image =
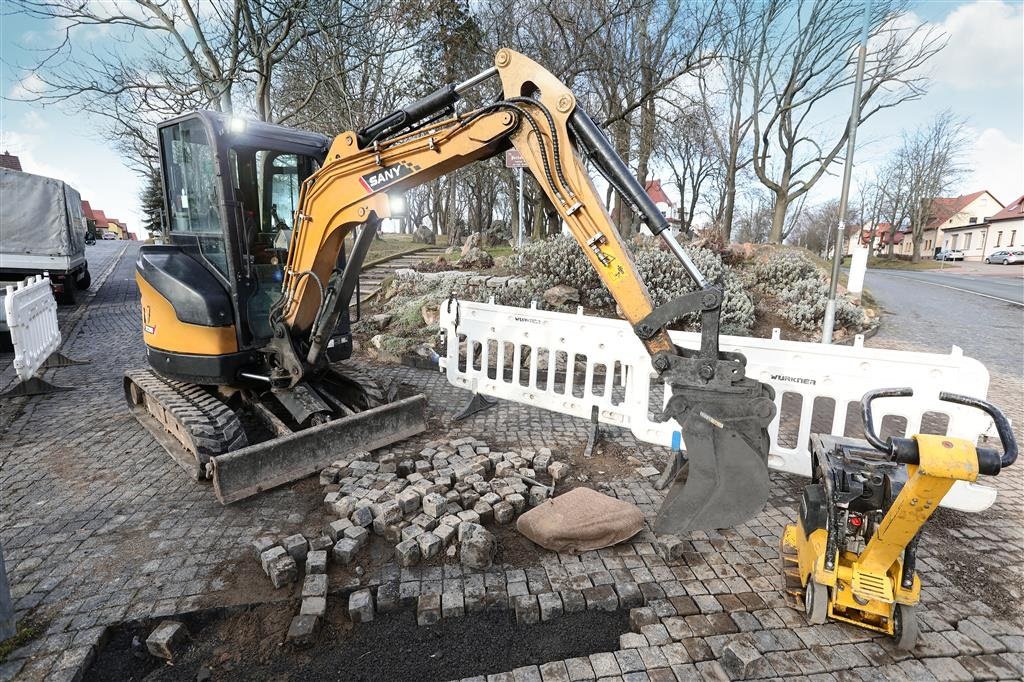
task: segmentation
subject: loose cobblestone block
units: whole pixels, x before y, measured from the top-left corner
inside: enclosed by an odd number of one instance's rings
[[[326,610],[326,597],[303,597],[300,608],[300,615],[311,615],[320,618],[324,617]]]
[[[421,626],[428,626],[436,624],[441,618],[441,594],[421,594],[418,599],[417,604],[417,624]]]
[[[344,530],[352,526],[352,522],[345,518],[331,522],[324,527],[324,533],[330,538],[332,542],[337,542],[339,538],[343,537]]]
[[[265,573],[269,574],[269,567],[271,562],[280,557],[288,555],[283,547],[276,545],[264,551],[260,556],[261,565]]]
[[[429,559],[439,554],[443,548],[443,544],[440,538],[432,532],[426,532],[417,536],[416,540],[419,545],[421,555],[423,559]]]
[[[629,613],[630,629],[635,632],[640,632],[642,627],[653,624],[660,623],[660,619],[654,611],[654,609],[649,607],[641,607],[639,608],[632,608]]]
[[[475,511],[469,510],[464,510],[457,515],[459,519],[463,522],[475,524],[479,524],[480,520],[479,515]]]
[[[540,672],[543,682],[570,682],[569,675],[564,662],[560,661],[555,661],[540,665]]]
[[[338,469],[332,467],[328,467],[320,471],[319,482],[321,486],[323,486],[336,483],[338,479]]]
[[[460,558],[462,565],[476,569],[490,568],[497,550],[497,542],[494,535],[481,526],[475,523],[461,525],[459,530],[460,542]]]
[[[256,558],[261,559],[263,553],[275,546],[276,542],[272,537],[266,536],[262,536],[252,541],[251,546],[255,554]]]
[[[564,612],[568,614],[582,612],[586,610],[586,601],[582,592],[577,590],[562,590],[560,594],[563,605]]]
[[[445,497],[436,493],[430,493],[423,498],[422,505],[425,514],[435,519],[437,519],[445,515],[447,510],[447,501]]]
[[[396,496],[396,500],[399,505],[402,514],[410,514],[416,511],[420,507],[421,499],[419,493],[412,489],[406,489]]]
[[[188,639],[188,633],[184,625],[178,621],[168,620],[160,623],[149,636],[146,641],[146,647],[150,654],[171,661],[179,652],[181,647]]]
[[[481,499],[474,505],[473,510],[475,512],[480,516],[480,523],[487,523],[491,521],[493,517],[493,512],[492,507]]]
[[[366,528],[358,526],[354,526],[344,530],[344,537],[352,540],[356,542],[358,547],[361,547],[369,541],[369,533]]]
[[[556,483],[565,479],[569,475],[570,467],[567,463],[555,461],[546,467],[547,472]]]
[[[412,540],[424,532],[423,528],[417,525],[412,525],[410,524],[402,529],[401,534],[402,541]]]
[[[720,662],[725,672],[729,674],[729,679],[740,679],[744,680],[759,677],[769,677],[775,673],[767,661],[756,648],[741,641],[730,641],[722,651]]]
[[[400,609],[402,605],[400,591],[400,584],[396,581],[383,582],[377,587],[376,598],[376,606],[378,611],[382,613],[389,613],[394,612]]]
[[[371,508],[367,506],[355,508],[349,518],[354,525],[365,527],[372,525],[373,517]]]
[[[373,620],[375,613],[374,608],[373,597],[370,589],[366,588],[355,591],[350,596],[348,606],[348,613],[350,620],[354,623],[365,623]]]
[[[293,618],[287,632],[286,639],[288,642],[296,646],[306,646],[311,645],[314,641],[319,627],[320,619],[312,615],[306,615],[300,614]]]
[[[286,554],[271,561],[268,565],[268,575],[274,588],[277,589],[296,581],[298,573],[297,565],[292,557]]]
[[[395,455],[390,453],[381,456],[378,461],[380,466],[379,469],[382,473],[392,473],[397,472],[397,459]]]
[[[526,499],[521,493],[515,492],[503,499],[513,506],[516,515],[522,514],[526,507]]]
[[[465,601],[463,592],[442,592],[442,617],[447,618],[460,617],[464,615],[465,611]]]
[[[343,537],[335,544],[332,552],[335,561],[343,565],[348,565],[354,560],[359,548],[359,544],[354,540],[350,538]]]
[[[539,471],[546,471],[552,462],[552,453],[546,448],[542,448],[541,451],[536,454],[532,462],[532,469]]]
[[[327,597],[328,581],[326,574],[308,574],[303,581],[303,585],[301,597]]]
[[[409,539],[404,540],[395,546],[395,554],[397,563],[403,567],[409,567],[414,565],[419,562],[421,554],[419,545],[414,537]]]
[[[619,650],[636,649],[649,646],[649,643],[645,636],[638,633],[628,632],[620,635],[619,644]]]
[[[324,505],[330,510],[335,502],[341,498],[341,492],[330,492],[325,495],[324,500]]]
[[[492,508],[493,521],[499,525],[504,525],[512,522],[515,518],[515,508],[509,503],[503,500],[496,503]]]
[[[350,516],[355,509],[356,505],[356,499],[351,496],[343,496],[335,501],[331,508],[334,514],[336,514],[339,518],[344,519]]]
[[[659,536],[655,544],[656,551],[659,557],[666,561],[676,561],[682,557],[687,547],[687,543],[677,536],[668,535]]]
[[[306,557],[305,568],[307,574],[322,574],[326,572],[327,560],[327,552],[324,550],[316,550],[308,553]]]
[[[440,539],[443,547],[447,547],[453,540],[456,537],[457,531],[455,527],[447,524],[439,524],[432,532]]]
[[[540,610],[537,596],[528,594],[515,597],[514,602],[514,607],[517,623],[524,625],[536,624],[540,622]]]
[[[610,585],[600,585],[584,589],[583,593],[588,610],[599,610],[608,612],[612,612],[618,609],[619,604],[617,595]]]
[[[596,679],[596,674],[589,659],[585,657],[578,657],[565,660],[565,662],[570,682],[588,682]]]
[[[550,621],[563,615],[563,607],[560,595],[556,592],[545,592],[537,595],[540,612],[540,619],[543,621]]]
[[[287,553],[295,560],[297,564],[304,562],[309,548],[306,538],[300,534],[295,534],[284,539],[282,544]]]
[[[425,513],[421,513],[412,518],[412,523],[425,531],[433,530],[439,523],[438,518],[430,516]]]

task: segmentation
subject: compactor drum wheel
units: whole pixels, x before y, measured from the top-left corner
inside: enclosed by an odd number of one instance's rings
[[[797,526],[790,525],[785,527],[780,542],[780,565],[781,573],[784,579],[784,597],[788,606],[801,611],[804,607],[804,593],[805,589],[800,574],[798,548],[795,542],[800,531]]]
[[[908,651],[913,649],[916,645],[919,635],[919,628],[916,613],[916,607],[902,604],[896,604],[894,611],[894,638],[899,649]]]
[[[804,600],[804,605],[805,613],[810,624],[819,625],[824,624],[827,619],[829,596],[828,588],[823,584],[816,582],[813,579],[808,581],[805,591]]]

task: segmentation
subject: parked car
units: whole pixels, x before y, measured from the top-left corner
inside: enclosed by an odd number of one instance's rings
[[[116,240],[118,239],[116,235],[114,233],[110,232],[105,232],[102,237],[103,240]]]
[[[935,258],[936,260],[949,261],[964,260],[964,254],[962,250],[952,249],[936,252]]]
[[[999,250],[992,253],[984,259],[984,263],[992,263],[1006,265],[1014,263],[1024,263],[1024,250],[1018,249],[1013,250]]]

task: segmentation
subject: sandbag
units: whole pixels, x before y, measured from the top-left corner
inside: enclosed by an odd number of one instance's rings
[[[636,506],[585,487],[579,487],[547,501],[520,516],[517,522],[518,531],[537,544],[549,550],[575,553],[605,548],[628,539],[640,531],[643,525],[643,514]]]

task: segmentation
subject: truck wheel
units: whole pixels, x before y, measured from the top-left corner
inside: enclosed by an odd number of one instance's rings
[[[76,302],[76,296],[75,292],[76,288],[72,279],[70,278],[64,278],[63,283],[62,292],[56,296],[57,303],[65,305],[74,305]]]
[[[919,635],[919,630],[915,607],[902,604],[896,604],[894,615],[894,636],[897,648],[908,651],[913,649],[916,645]]]
[[[91,283],[91,274],[88,269],[86,269],[81,279],[75,279],[75,287],[80,290],[86,290],[90,287]]]
[[[819,625],[824,624],[827,619],[827,610],[829,598],[828,587],[811,579],[806,585],[804,598],[805,610],[805,614],[810,624]]]

